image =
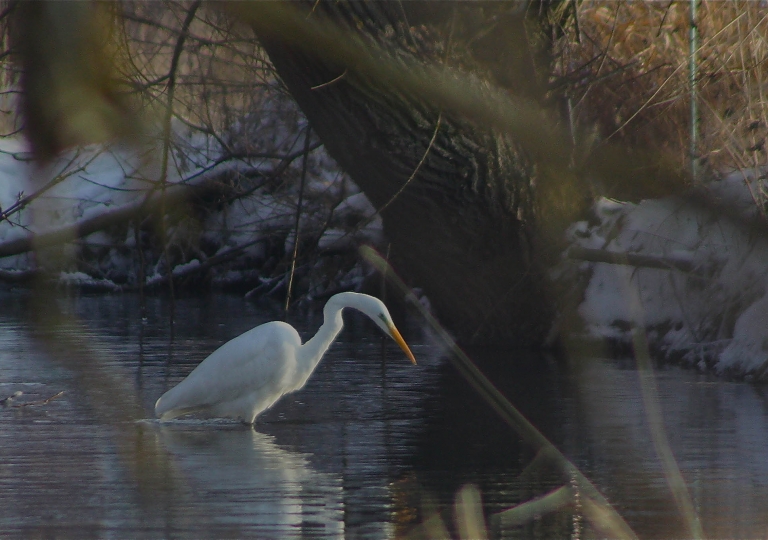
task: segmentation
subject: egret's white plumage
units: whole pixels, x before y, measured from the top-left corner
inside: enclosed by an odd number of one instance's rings
[[[213,417],[235,417],[252,424],[257,415],[275,403],[282,395],[302,388],[323,356],[343,327],[342,310],[346,307],[355,308],[370,317],[384,332],[395,340],[414,364],[415,359],[393,323],[387,308],[379,299],[363,294],[346,292],[331,296],[324,309],[324,322],[314,337],[303,344],[297,331],[290,325],[277,321],[266,323],[244,333],[223,345],[204,360],[180,383],[156,401],[155,414],[163,420],[191,413],[200,413]]]

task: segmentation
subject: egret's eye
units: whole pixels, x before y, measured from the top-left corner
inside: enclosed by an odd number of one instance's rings
[[[385,314],[381,313],[377,316],[386,324],[388,324],[388,320]]]

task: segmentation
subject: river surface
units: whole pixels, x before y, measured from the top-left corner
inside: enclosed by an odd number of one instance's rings
[[[0,398],[24,392],[0,411],[0,538],[381,538],[459,535],[455,517],[483,510],[480,520],[493,538],[583,538],[599,535],[578,504],[513,525],[498,519],[497,513],[569,483],[552,465],[535,460],[535,452],[474,393],[445,359],[444,351],[416,319],[393,313],[420,364],[413,366],[371,322],[351,312],[345,314],[346,327],[304,389],[288,396],[258,418],[254,429],[235,422],[188,418],[161,424],[153,419],[153,403],[219,345],[260,323],[281,318],[279,305],[250,303],[236,296],[217,294],[176,300],[172,325],[169,302],[162,298],[146,298],[144,311],[138,296],[118,295],[33,298],[27,291],[0,292]],[[584,357],[564,363],[544,355],[499,350],[468,352],[499,389],[593,482],[639,537],[668,538],[688,536],[649,436],[637,372],[630,361]],[[764,387],[714,379],[675,367],[656,372],[665,432],[707,537],[752,538],[768,535],[768,404]],[[306,339],[322,322],[319,309],[298,308],[289,319]],[[476,486],[479,497],[454,507],[458,492],[466,485]]]

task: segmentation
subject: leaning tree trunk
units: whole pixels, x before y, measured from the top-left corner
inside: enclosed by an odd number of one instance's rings
[[[509,136],[450,117],[412,93],[407,94],[379,80],[365,80],[352,67],[330,63],[320,50],[315,54],[292,47],[257,23],[254,28],[281,78],[332,155],[381,212],[387,238],[391,243],[391,261],[411,282],[425,291],[442,322],[465,344],[540,344],[552,324],[552,307],[546,296],[544,270],[534,251],[534,166],[528,163]],[[472,61],[474,66],[490,74],[494,84],[515,87],[516,92],[532,95],[537,92],[536,54],[530,53],[524,30],[526,11],[509,14],[517,3],[471,7],[476,17],[490,17],[483,9],[495,9],[494,26],[475,41],[468,33],[481,30],[468,24],[467,7],[452,3],[368,2],[329,2],[314,6],[311,17],[324,17],[398,54],[416,55],[422,61]],[[493,62],[487,34],[506,36],[499,62]]]

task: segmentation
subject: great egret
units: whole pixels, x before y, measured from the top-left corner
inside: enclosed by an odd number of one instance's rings
[[[369,317],[388,335],[394,339],[415,365],[415,358],[393,323],[387,308],[380,300],[364,294],[345,292],[330,297],[324,308],[324,322],[315,335],[303,345],[298,333],[291,325],[278,321],[269,322],[252,329],[224,344],[205,359],[181,382],[158,399],[155,406],[156,416],[162,420],[170,419],[190,413],[200,413],[212,417],[233,417],[252,424],[258,414],[270,407],[283,395],[301,389],[343,327],[342,310],[347,307],[355,308]]]

